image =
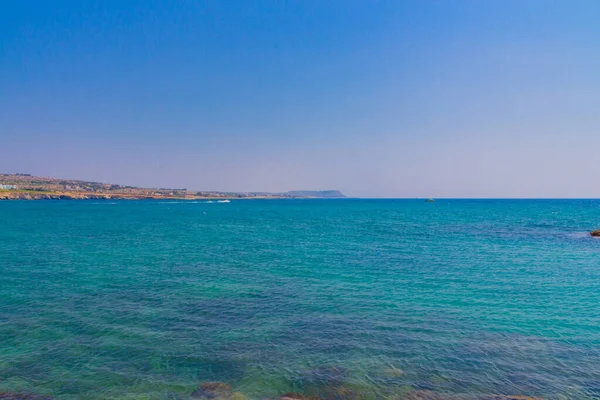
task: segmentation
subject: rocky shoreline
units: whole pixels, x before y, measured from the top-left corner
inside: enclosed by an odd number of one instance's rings
[[[159,196],[144,196],[130,195],[108,194],[99,194],[87,193],[83,194],[67,193],[12,193],[8,192],[2,193],[0,191],[0,200],[145,200],[149,199],[172,200],[188,200],[211,199],[215,199],[210,197],[193,197]]]
[[[13,200],[177,200],[181,201],[188,200],[219,200],[242,199],[280,199],[288,197],[264,196],[243,197],[225,196],[220,197],[200,196],[171,196],[149,195],[112,194],[96,193],[34,193],[12,192],[4,192],[0,191],[0,201],[4,200],[8,201]]]

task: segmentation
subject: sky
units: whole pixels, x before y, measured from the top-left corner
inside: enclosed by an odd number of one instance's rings
[[[184,1],[124,0],[24,0],[0,3],[0,173],[20,173],[132,185],[227,191],[270,191],[338,189],[353,197],[600,197],[600,2],[595,0],[327,0]]]

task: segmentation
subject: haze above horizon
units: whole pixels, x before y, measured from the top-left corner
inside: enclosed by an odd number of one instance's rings
[[[600,170],[597,166],[597,152],[600,147],[600,23],[600,2],[590,0],[560,1],[352,1],[165,2],[155,1],[45,1],[6,2],[0,9],[0,171],[149,187],[186,187],[194,190],[276,192],[307,188],[313,190],[337,189],[352,197],[535,197],[539,198],[600,197]]]

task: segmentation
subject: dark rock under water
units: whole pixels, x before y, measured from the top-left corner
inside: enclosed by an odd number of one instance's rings
[[[230,399],[232,394],[231,386],[221,382],[206,382],[199,385],[198,389],[191,394],[191,397],[195,399]]]
[[[543,400],[542,398],[516,395],[474,395],[449,395],[427,390],[416,390],[390,399],[397,400]],[[344,386],[331,386],[333,387],[321,388],[317,394],[308,395],[290,392],[271,400],[362,400],[368,398],[360,393]],[[190,395],[189,399],[216,400],[246,400],[247,396],[240,392],[236,392],[228,385],[222,382],[204,382]],[[48,396],[31,393],[15,392],[0,392],[0,400],[53,400]],[[182,399],[182,397],[176,395],[175,399]]]
[[[0,399],[3,400],[52,400],[52,398],[47,396],[36,394],[31,393],[13,392],[0,392]]]

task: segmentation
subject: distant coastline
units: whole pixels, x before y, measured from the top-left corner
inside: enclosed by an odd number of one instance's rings
[[[294,191],[278,193],[258,192],[234,192],[196,191],[185,189],[151,188],[144,188],[86,181],[34,176],[27,174],[0,174],[0,200],[86,200],[90,199],[97,200],[134,200],[151,199],[170,200],[233,199],[275,199],[298,198],[346,198],[341,192],[336,190],[316,191]]]

